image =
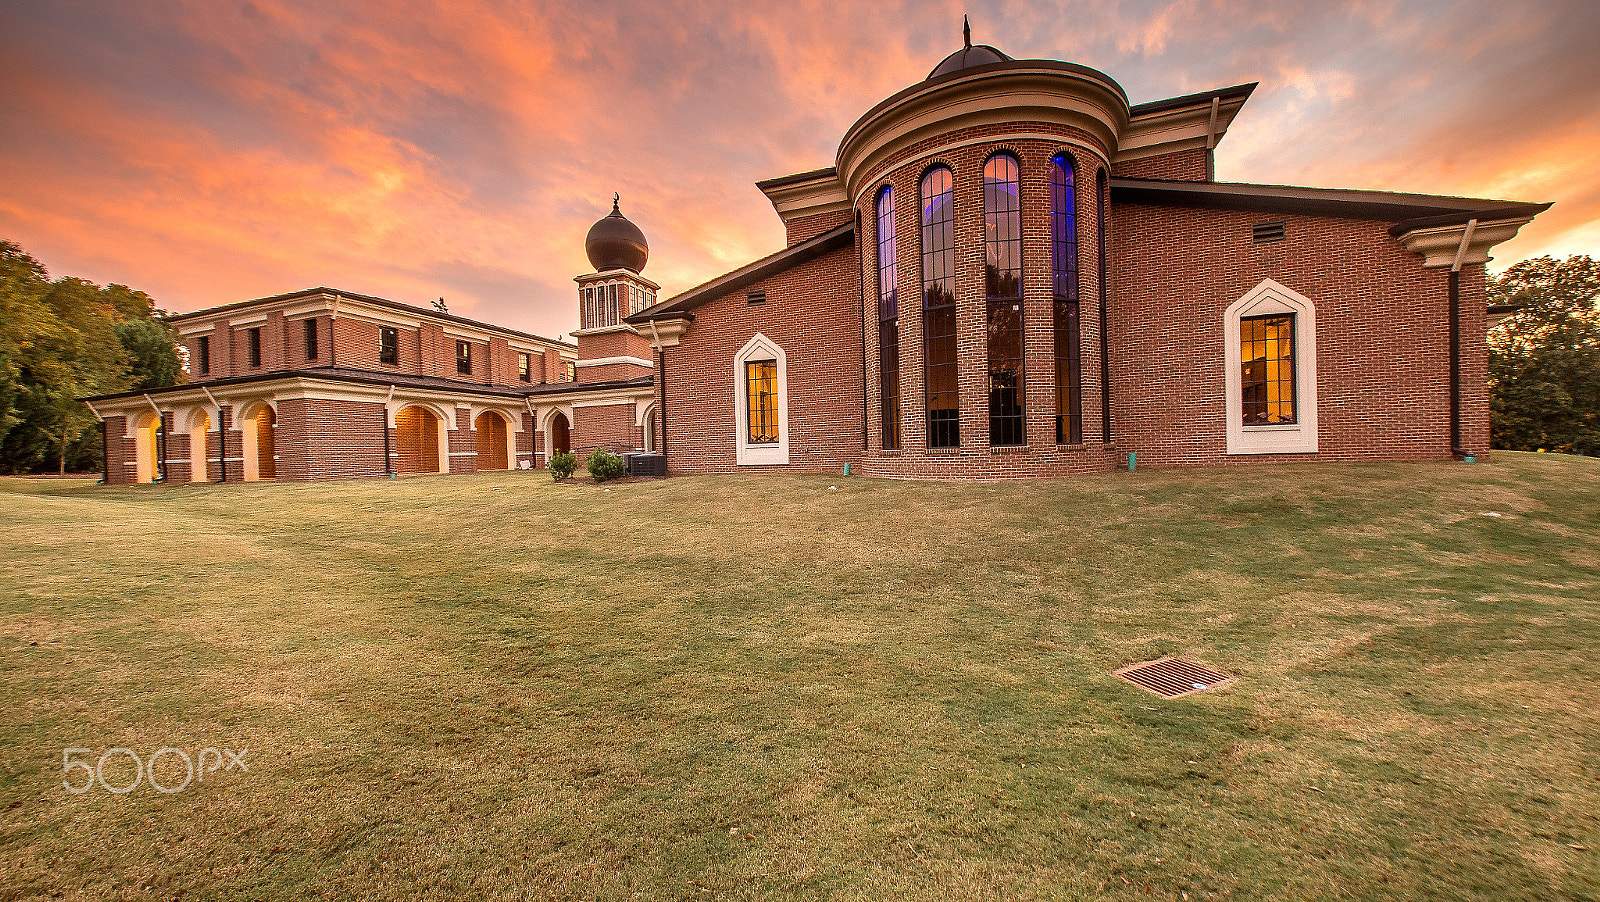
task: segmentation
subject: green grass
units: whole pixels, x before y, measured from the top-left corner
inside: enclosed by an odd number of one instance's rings
[[[926,484],[833,477],[736,476],[588,486],[521,473],[308,485],[100,488],[80,483],[0,480],[0,899],[1075,899],[1543,899],[1600,897],[1600,461],[1504,453],[1485,464],[1271,466],[1120,474],[1020,484]],[[176,794],[63,790],[62,748],[247,748],[248,772],[218,772]],[[1177,653],[1238,675],[1231,687],[1167,702],[1108,676],[1122,664]]]

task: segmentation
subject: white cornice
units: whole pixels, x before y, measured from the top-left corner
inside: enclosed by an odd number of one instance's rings
[[[972,145],[1025,140],[1039,140],[1052,142],[1062,147],[1070,147],[1093,154],[1096,159],[1105,160],[1100,150],[1075,137],[1032,131],[1017,131],[1011,132],[995,133],[982,137],[950,142],[930,148],[923,156],[930,157],[945,154]],[[862,180],[854,202],[859,204],[866,195],[881,187],[886,174],[878,173],[872,181]]]
[[[633,282],[652,290],[659,290],[659,285],[637,273],[630,270],[618,268],[604,271],[584,274],[574,277],[574,281],[581,285],[586,285],[607,280],[620,280]]]
[[[650,336],[653,345],[657,348],[679,345],[681,336],[688,330],[690,324],[688,319],[684,317],[679,318],[654,320],[649,321]]]
[[[553,340],[549,344],[487,324],[479,326],[443,318],[436,318],[423,311],[411,314],[342,294],[323,293],[289,302],[252,304],[182,321],[179,335],[186,336],[211,331],[218,324],[225,321],[232,327],[251,326],[265,321],[272,312],[281,312],[286,319],[311,314],[332,314],[337,299],[338,319],[351,319],[383,326],[417,329],[425,322],[439,326],[446,334],[485,343],[494,338],[501,338],[524,350],[546,350],[561,347]],[[654,283],[632,276],[640,282],[654,287]]]
[[[1214,147],[1226,133],[1227,129],[1246,101],[1246,96],[1219,99],[1216,105],[1216,118],[1212,119],[1213,97],[1207,97],[1191,105],[1135,117],[1130,120],[1116,145],[1115,162],[1123,162],[1197,148]]]
[[[1397,237],[1407,251],[1423,255],[1423,268],[1441,268],[1454,266],[1459,252],[1461,265],[1482,264],[1489,262],[1489,249],[1514,237],[1522,226],[1532,221],[1532,217],[1477,222],[1463,253],[1462,242],[1467,233],[1469,223],[1429,228],[1414,229]]]
[[[653,366],[651,361],[631,356],[614,356],[576,361],[576,365],[581,368],[619,364],[630,364],[648,368]]]
[[[844,185],[836,174],[830,173],[813,179],[761,189],[780,216],[786,221],[795,218],[850,209],[850,202]]]
[[[617,325],[585,329],[577,329],[568,333],[575,338],[589,336],[619,333],[628,333],[639,334],[635,327],[626,323],[618,323]]]
[[[859,196],[862,178],[895,153],[928,138],[965,128],[1026,121],[1058,124],[1088,132],[1108,147],[1117,148],[1119,136],[1129,123],[1127,101],[1112,86],[1081,73],[1049,68],[1008,68],[935,84],[914,92],[855,124],[841,143],[835,165],[850,197]]]

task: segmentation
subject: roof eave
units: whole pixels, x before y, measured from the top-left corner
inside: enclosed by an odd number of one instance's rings
[[[623,319],[630,324],[644,324],[654,320],[691,318],[686,315],[695,308],[715,298],[730,293],[833,251],[853,244],[855,226],[853,220],[723,275]]]

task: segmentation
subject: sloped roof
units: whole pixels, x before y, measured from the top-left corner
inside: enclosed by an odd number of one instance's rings
[[[634,325],[656,320],[682,318],[695,308],[713,299],[741,289],[835,250],[854,245],[854,222],[848,222],[835,228],[755,261],[629,316],[624,321]]]

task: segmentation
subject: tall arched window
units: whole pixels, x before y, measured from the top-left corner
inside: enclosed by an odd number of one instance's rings
[[[1025,445],[1023,381],[1023,313],[1021,283],[1021,225],[1019,191],[1019,166],[1016,158],[1003,154],[992,157],[984,166],[986,309],[988,344],[989,440],[990,446]]]
[[[879,368],[882,447],[886,449],[900,449],[900,405],[897,277],[898,271],[893,192],[892,186],[885,186],[879,194],[876,209],[877,248]]]
[[[1049,177],[1051,197],[1052,291],[1053,295],[1056,398],[1056,443],[1082,443],[1080,313],[1077,226],[1075,199],[1075,169],[1070,157],[1062,153],[1051,160]]]
[[[1113,439],[1111,413],[1111,381],[1109,371],[1108,290],[1107,234],[1108,230],[1107,216],[1108,178],[1106,169],[1099,168],[1096,175],[1096,227],[1098,247],[1098,281],[1099,335],[1101,375],[1102,436],[1104,444],[1110,444]]]
[[[957,375],[956,280],[956,253],[954,240],[953,177],[949,168],[939,167],[928,172],[921,181],[921,220],[924,350],[928,443],[930,448],[959,447],[959,397]]]

